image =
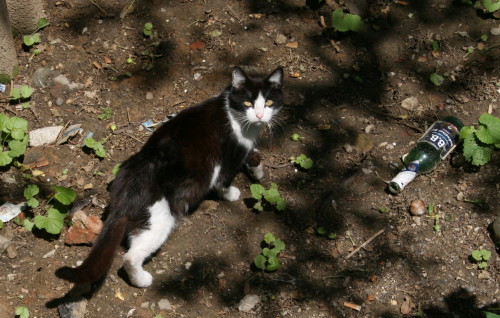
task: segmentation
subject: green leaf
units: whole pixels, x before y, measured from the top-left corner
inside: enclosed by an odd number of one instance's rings
[[[24,190],[24,196],[27,200],[28,199],[32,198],[39,193],[39,188],[38,186],[34,184],[31,184],[27,186],[26,187]]]
[[[56,191],[55,196],[54,194],[55,199],[64,205],[70,205],[76,198],[76,192],[72,189],[60,186],[53,185],[50,187]]]
[[[263,193],[265,200],[271,203],[275,204],[280,199],[280,195],[277,189],[272,187],[271,188],[267,190]]]
[[[489,129],[484,126],[480,126],[479,128],[475,133],[478,139],[482,142],[486,144],[495,144],[497,141],[493,136],[490,131]]]
[[[265,269],[265,265],[267,261],[266,257],[265,257],[262,255],[257,255],[254,259],[254,263],[256,267],[263,270]]]
[[[33,90],[30,86],[24,85],[21,88],[21,96],[26,99],[27,98],[31,97]]]
[[[276,208],[278,211],[282,211],[285,210],[285,209],[287,205],[286,201],[284,199],[280,198],[276,203]]]
[[[295,133],[291,136],[292,141],[296,141],[295,142],[299,141],[301,137],[300,136],[299,134]]]
[[[266,233],[264,236],[264,241],[268,244],[272,244],[276,239],[272,233]]]
[[[443,76],[438,74],[439,73],[432,73],[429,78],[432,83],[436,86],[440,86],[442,85],[444,81],[444,77]]]
[[[32,231],[32,229],[35,224],[28,219],[24,219],[22,223],[22,226],[28,231]]]
[[[116,175],[118,172],[120,168],[121,164],[122,163],[117,163],[119,164],[116,164],[113,168],[111,172],[114,175]]]
[[[2,132],[2,131],[7,133],[10,132],[12,125],[8,116],[3,113],[0,113],[0,132]]]
[[[491,13],[495,12],[499,10],[500,10],[500,1],[496,0],[483,0],[483,5],[485,9]]]
[[[93,149],[94,146],[96,142],[93,138],[89,137],[84,140],[84,145],[88,147]]]
[[[337,236],[337,234],[333,232],[331,232],[328,234],[328,238],[331,239],[335,239]]]
[[[0,166],[4,166],[9,165],[12,161],[12,157],[10,156],[8,151],[0,151]]]
[[[38,207],[39,203],[39,201],[35,198],[31,198],[26,201],[28,202],[26,202],[29,207],[34,208]]]
[[[29,47],[35,44],[35,39],[30,35],[24,35],[23,38],[23,42],[25,45]]]
[[[494,143],[500,143],[500,118],[494,116],[486,113],[485,113],[481,115],[479,119],[479,123],[487,127],[489,133],[495,141]]]
[[[276,257],[278,253],[279,252],[274,249],[264,248],[262,249],[262,253],[265,257],[269,258],[272,257]]]
[[[476,130],[475,127],[471,126],[464,126],[460,131],[460,138],[463,139],[464,139],[471,134],[474,134]]]
[[[50,24],[47,20],[46,18],[41,18],[37,23],[37,29],[39,29],[39,30],[44,28],[50,25]]]
[[[15,310],[15,315],[20,317],[21,318],[29,318],[30,314],[28,308],[24,306],[17,306]]]
[[[484,165],[490,161],[493,150],[492,148],[483,147],[479,146],[474,152],[472,159],[472,164],[479,166]]]
[[[325,235],[327,231],[326,230],[324,227],[320,227],[317,229],[317,233],[321,235]]]
[[[272,272],[272,271],[276,271],[280,267],[280,263],[277,257],[269,257],[267,261],[268,263],[267,267],[266,265],[266,270]]]
[[[16,87],[14,87],[13,89],[12,87],[10,98],[13,100],[17,100],[21,98],[21,92],[20,88]]]
[[[482,255],[482,259],[486,261],[488,261],[491,257],[491,252],[488,250],[480,250],[480,251]]]
[[[480,250],[474,250],[471,254],[472,258],[477,261],[481,261],[482,259],[482,252],[481,254]]]
[[[483,314],[484,312],[486,318],[500,318],[500,315],[494,313],[483,311]]]
[[[4,224],[2,220],[0,220],[0,229],[2,229]]]
[[[251,194],[254,199],[258,200],[262,199],[262,194],[264,193],[265,189],[262,185],[258,184],[252,184],[250,187]]]
[[[263,208],[262,203],[263,202],[259,201],[258,202],[254,204],[253,208],[259,211],[263,211]]]
[[[28,128],[28,123],[25,119],[17,117],[13,116],[15,117],[10,118],[10,119],[12,126],[11,131],[11,135],[13,139],[20,140],[24,139],[25,136]]]
[[[148,22],[144,24],[144,30],[146,30],[151,31],[153,28],[153,24],[149,22]]]
[[[209,32],[208,35],[212,37],[218,37],[222,35],[222,32],[219,30],[214,30],[216,31]]]
[[[284,250],[285,248],[285,244],[280,239],[276,239],[273,244],[274,245],[274,249],[272,249],[278,252],[276,253],[278,253]]]
[[[335,29],[341,32],[354,31],[358,31],[364,24],[360,16],[346,13],[339,9],[332,12],[332,24]]]
[[[8,143],[10,149],[9,154],[9,156],[13,157],[18,157],[24,154],[26,150],[27,146],[27,142],[26,141],[12,140]]]
[[[480,269],[484,269],[487,268],[488,265],[487,262],[479,262],[478,264],[478,268]]]
[[[64,223],[64,219],[66,215],[61,213],[55,208],[50,208],[48,211],[46,216],[37,215],[33,220],[36,227],[40,229],[44,229],[46,231],[51,234],[59,234],[63,227]]]

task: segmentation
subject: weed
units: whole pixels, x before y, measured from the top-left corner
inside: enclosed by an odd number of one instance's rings
[[[433,85],[434,84],[436,86],[440,86],[442,85],[444,81],[444,77],[441,75],[435,72],[430,75],[429,79]]]
[[[358,31],[362,28],[364,24],[360,16],[346,13],[339,9],[332,12],[332,24],[334,28],[338,31],[342,32],[353,31]]]
[[[303,140],[304,138],[305,137],[301,137],[299,134],[295,133],[291,135],[291,140],[296,142],[299,141]]]
[[[106,154],[106,152],[103,146],[103,144],[105,141],[105,139],[101,140],[101,142],[96,141],[96,140],[91,137],[89,137],[84,140],[84,146],[85,146],[93,150],[96,155],[101,158],[105,158]]]
[[[118,172],[121,166],[121,163],[119,163],[115,165],[112,169],[111,173],[114,175],[116,175]]]
[[[52,185],[51,188],[56,192],[48,199],[47,203],[49,206],[46,215],[36,215],[33,220],[25,219],[23,220],[17,219],[16,223],[23,226],[27,230],[31,231],[34,226],[51,234],[59,234],[63,227],[65,218],[67,214],[69,205],[76,199],[76,192],[72,189],[60,186]],[[28,185],[24,191],[24,195],[27,200],[27,205],[32,208],[35,208],[39,206],[39,201],[33,197],[40,193],[37,185]],[[50,205],[50,203],[54,198],[57,202],[56,204]]]
[[[281,265],[277,255],[285,249],[285,244],[279,239],[275,238],[272,233],[266,233],[264,237],[264,242],[266,243],[266,247],[263,248],[261,254],[256,256],[254,261],[255,266],[261,270],[271,272],[276,271]]]
[[[477,250],[474,250],[471,254],[472,259],[477,263],[479,269],[484,269],[488,266],[487,262],[491,257],[491,252],[488,250],[481,249]]]
[[[15,308],[15,315],[20,318],[29,318],[30,314],[30,313],[27,307],[23,306],[19,306]]]
[[[500,318],[500,315],[493,313],[485,311],[482,312],[484,313],[486,318]]]
[[[322,236],[326,236],[329,239],[334,239],[338,236],[337,235],[335,232],[331,232],[326,229],[327,228],[322,227],[318,227],[317,232],[318,234]]]
[[[103,120],[107,120],[111,119],[112,115],[112,111],[110,107],[106,107],[101,110],[103,111],[102,113],[98,115],[98,119]]]
[[[153,26],[153,24],[149,22],[148,22],[144,24],[143,29],[143,35],[147,37],[152,37],[150,36],[154,35]]]
[[[313,165],[313,160],[309,158],[304,154],[302,154],[297,157],[293,157],[293,156],[290,158],[291,162],[298,165],[302,168],[308,170],[306,169],[310,169]]]
[[[479,126],[477,129],[473,126],[465,126],[460,131],[460,138],[464,140],[463,149],[463,153],[466,160],[477,166],[484,165],[490,161],[493,150],[500,148],[500,118],[486,113],[480,116],[479,121]]]
[[[34,89],[27,85],[24,85],[20,87],[15,87],[11,89],[10,98],[11,102],[18,103],[22,103],[22,107],[24,108],[28,108],[30,107],[29,100],[32,96]]]
[[[0,113],[0,167],[8,165],[16,158],[24,154],[28,143],[28,134],[27,136],[28,122],[24,119],[14,116],[9,118],[7,115]]]
[[[271,183],[270,188],[266,190],[262,185],[258,184],[253,184],[249,187],[253,198],[259,201],[252,207],[259,211],[264,211],[264,205],[266,202],[271,205],[275,207],[279,211],[283,211],[286,207],[286,202],[281,196],[278,190],[278,187],[276,183]],[[264,203],[263,198],[265,201]]]
[[[3,222],[4,221],[0,220],[0,229],[4,228],[3,227]]]

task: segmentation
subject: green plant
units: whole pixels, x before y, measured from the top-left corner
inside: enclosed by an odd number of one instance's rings
[[[253,208],[259,211],[264,211],[264,204],[263,199],[268,203],[273,206],[279,211],[283,211],[286,207],[286,202],[281,196],[278,190],[278,187],[276,183],[271,183],[271,186],[266,190],[262,185],[258,184],[253,184],[249,187],[253,198],[257,200]]]
[[[493,313],[485,311],[482,312],[484,313],[486,318],[500,318],[500,315]]]
[[[441,75],[435,72],[430,75],[429,80],[436,86],[440,86],[442,85],[444,81],[444,77]]]
[[[32,185],[28,185],[24,190],[24,196],[27,200],[26,204],[27,204],[29,207],[34,208],[38,207],[39,203],[39,202],[34,196],[38,194],[39,193],[39,189],[37,185],[31,184]]]
[[[299,134],[295,133],[291,135],[291,140],[296,142],[299,141],[303,140],[304,138],[305,137],[301,137]]]
[[[28,122],[24,119],[16,117],[17,116],[10,117],[0,112],[0,167],[8,165],[12,162],[12,160],[24,154],[28,143],[28,136],[27,132],[28,126]]]
[[[262,250],[261,254],[256,256],[254,260],[255,266],[261,270],[270,272],[275,271],[281,266],[280,262],[277,255],[285,249],[285,244],[279,239],[275,238],[272,233],[266,233],[264,237],[264,241],[266,245]]]
[[[153,33],[153,24],[149,22],[147,22],[146,24],[145,22],[143,29],[143,33],[146,37],[150,37]]]
[[[328,237],[328,239],[334,239],[338,236],[337,235],[335,232],[331,232],[326,229],[327,228],[322,227],[318,227],[317,232],[319,235]]]
[[[121,163],[119,163],[115,165],[112,169],[111,173],[114,175],[116,175],[118,172],[121,166]]]
[[[76,192],[72,189],[60,186],[52,185],[51,188],[56,191],[49,199],[47,203],[48,205],[54,199],[58,202],[50,206],[47,211],[46,215],[36,215],[33,219],[33,223],[38,229],[42,229],[51,234],[59,234],[62,229],[64,224],[64,220],[67,214],[70,205],[76,198]],[[24,223],[22,224],[26,227]]]
[[[342,32],[353,31],[358,31],[362,28],[364,24],[360,16],[346,13],[339,9],[332,12],[332,24],[334,28],[338,31]]]
[[[17,306],[15,309],[15,315],[21,318],[29,318],[30,314],[28,308],[24,306]]]
[[[306,169],[310,169],[313,165],[313,160],[309,158],[304,154],[302,154],[297,157],[293,157],[293,156],[290,158],[291,162],[298,165],[302,168],[308,170]]]
[[[491,257],[491,252],[488,250],[481,249],[477,250],[474,250],[471,254],[472,259],[477,263],[479,269],[484,269],[486,268],[488,264],[487,263],[488,261]]]
[[[464,140],[463,149],[463,154],[466,159],[474,165],[480,166],[489,162],[491,158],[492,152],[496,149],[500,148],[500,118],[494,116],[486,113],[480,116],[479,121],[479,126],[477,129],[473,126],[465,126],[460,131],[460,138]]]
[[[3,221],[1,219],[0,222],[0,229],[2,229],[4,224],[3,225]]]
[[[91,137],[89,137],[84,140],[84,145],[89,148],[93,150],[96,155],[101,158],[103,158],[106,156],[106,152],[103,146],[103,144],[105,141],[105,139],[101,140],[101,142],[96,141],[96,140]]]
[[[23,108],[28,108],[30,107],[29,100],[32,96],[34,89],[27,85],[24,85],[20,87],[16,87],[12,88],[10,95],[10,100],[13,102],[18,103],[22,103]]]
[[[28,47],[30,47],[41,42],[40,34],[38,33],[34,33],[32,34],[23,36],[23,43]]]
[[[101,110],[103,111],[102,113],[98,115],[98,119],[103,120],[107,120],[111,119],[112,115],[112,111],[110,107],[105,107]]]

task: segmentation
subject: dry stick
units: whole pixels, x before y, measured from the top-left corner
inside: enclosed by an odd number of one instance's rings
[[[364,247],[377,237],[384,232],[384,229],[382,229],[375,234],[366,241],[363,243],[361,245],[346,256],[347,260],[349,258],[357,252],[362,248]]]

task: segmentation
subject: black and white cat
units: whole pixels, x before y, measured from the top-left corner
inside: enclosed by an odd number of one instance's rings
[[[271,125],[283,102],[282,87],[283,71],[280,67],[264,78],[251,78],[236,66],[232,72],[232,83],[219,95],[183,111],[156,130],[139,152],[123,162],[110,189],[109,213],[102,230],[85,261],[77,268],[62,267],[55,274],[74,283],[89,283],[97,281],[104,277],[111,267],[116,249],[127,235],[130,247],[124,257],[124,267],[132,284],[138,287],[149,287],[154,279],[142,266],[145,259],[162,246],[174,228],[177,221],[198,205],[210,191],[215,190],[225,200],[234,201],[239,199],[240,191],[230,183],[245,164],[256,179],[264,177],[259,152],[254,148],[260,131],[264,125]]]

